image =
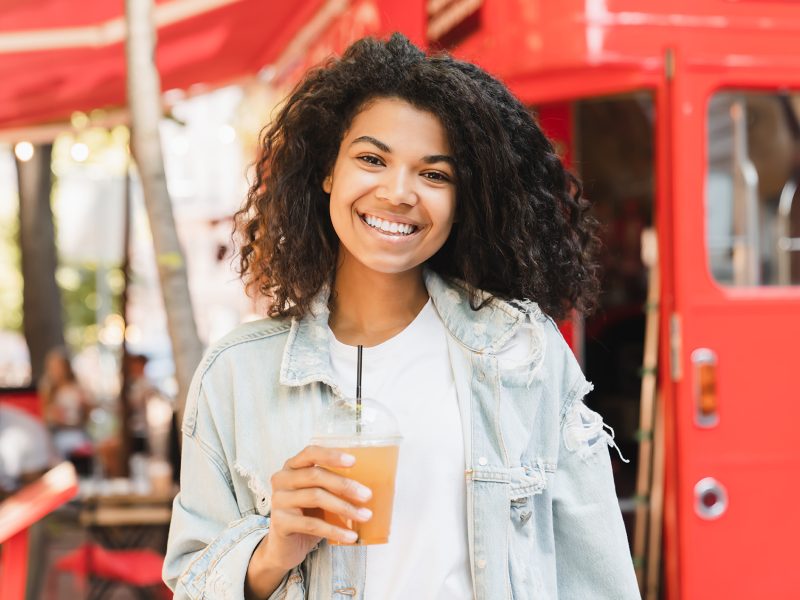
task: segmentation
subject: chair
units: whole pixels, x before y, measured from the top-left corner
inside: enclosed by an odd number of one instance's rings
[[[170,504],[172,495],[141,495],[129,493],[87,496],[82,499],[79,521],[88,533],[88,540],[76,549],[58,559],[54,565],[54,573],[70,573],[75,577],[89,599],[105,598],[108,591],[119,586],[127,587],[140,598],[172,598],[171,593],[162,581],[161,574],[164,555],[146,546],[153,542],[152,534],[157,533],[159,539],[153,547],[162,548],[161,530],[167,526],[171,515]]]
[[[154,551],[147,549],[121,550],[110,550],[98,544],[87,542],[56,561],[54,568],[60,572],[70,572],[82,582],[84,589],[87,579],[89,580],[88,599],[103,598],[110,589],[118,585],[129,586],[141,599],[162,598],[167,599],[172,597],[171,593],[162,581],[161,573],[164,556]]]

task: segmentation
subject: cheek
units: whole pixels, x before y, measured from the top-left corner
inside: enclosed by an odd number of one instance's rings
[[[431,204],[429,210],[431,216],[434,223],[436,223],[441,232],[447,235],[452,227],[455,219],[456,202],[454,194],[449,194],[437,200],[437,202]]]

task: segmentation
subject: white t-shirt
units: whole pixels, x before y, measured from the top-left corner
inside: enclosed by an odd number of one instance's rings
[[[412,598],[423,600],[466,600],[473,597],[468,554],[464,446],[454,380],[448,356],[446,330],[430,299],[415,319],[403,331],[380,345],[363,349],[362,378],[362,396],[376,399],[390,408],[397,419],[403,439],[400,449],[392,523],[389,544],[367,546],[365,600],[390,600]],[[331,358],[334,375],[341,388],[355,395],[357,347],[342,344],[331,334]]]

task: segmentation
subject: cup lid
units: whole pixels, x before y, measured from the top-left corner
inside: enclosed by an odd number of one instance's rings
[[[388,407],[373,399],[363,397],[360,401],[360,411],[357,398],[335,398],[325,410],[315,419],[313,443],[329,446],[334,445],[377,445],[385,443],[398,443],[402,439],[396,419]]]

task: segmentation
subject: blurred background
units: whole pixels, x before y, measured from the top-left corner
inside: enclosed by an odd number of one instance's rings
[[[787,0],[677,0],[667,3],[621,0],[202,0],[117,1],[5,0],[0,2],[0,379],[0,562],[0,598],[60,598],[80,593],[94,598],[168,597],[158,575],[179,467],[178,427],[187,383],[203,348],[243,321],[259,318],[264,309],[244,294],[236,273],[231,218],[245,197],[259,132],[303,73],[361,37],[401,31],[419,45],[473,61],[504,81],[537,117],[569,168],[578,175],[603,227],[603,291],[598,311],[561,322],[563,333],[595,387],[588,404],[604,415],[630,465],[613,456],[617,490],[643,595],[647,598],[796,598],[800,575],[793,562],[800,518],[787,502],[799,493],[800,449],[792,443],[800,410],[796,369],[800,321],[800,53],[800,4]]]

